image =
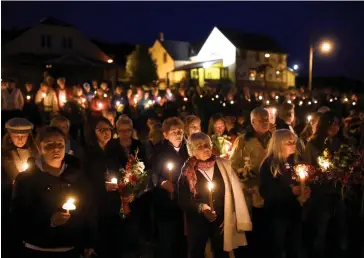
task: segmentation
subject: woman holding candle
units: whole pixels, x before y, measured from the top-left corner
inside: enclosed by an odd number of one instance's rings
[[[247,243],[244,231],[250,231],[252,227],[249,213],[244,196],[237,177],[231,166],[230,162],[221,158],[215,157],[212,153],[212,143],[209,137],[203,133],[197,133],[191,135],[188,141],[188,149],[190,156],[182,169],[178,184],[178,201],[180,206],[186,214],[188,236],[188,249],[190,258],[203,258],[206,244],[209,238],[211,239],[211,245],[215,258],[229,257],[229,252],[241,246],[247,245]]]
[[[37,154],[36,148],[33,142],[32,134],[33,125],[27,120],[23,118],[14,118],[7,121],[5,127],[7,132],[3,138],[2,143],[1,168],[1,199],[3,235],[7,237],[3,241],[3,248],[4,253],[11,252],[12,247],[11,246],[14,242],[11,236],[13,236],[10,221],[10,205],[14,180],[18,174],[27,170],[29,166],[28,161],[29,158],[34,158]]]
[[[108,119],[101,117],[97,117],[89,120],[85,128],[85,135],[87,146],[85,150],[84,169],[86,174],[92,185],[92,190],[95,202],[97,206],[98,214],[99,236],[99,242],[97,243],[96,252],[100,255],[110,257],[120,254],[120,243],[122,243],[121,234],[121,219],[119,215],[121,206],[120,195],[118,191],[118,184],[111,180],[120,179],[117,153],[110,150],[110,142],[112,135],[112,126]]]
[[[189,138],[191,134],[201,132],[201,119],[198,117],[194,115],[189,115],[185,117],[184,123],[185,127],[184,130],[186,139],[188,139]]]
[[[48,127],[38,134],[37,140],[40,156],[30,164],[27,172],[19,174],[15,180],[13,197],[11,205],[11,212],[14,230],[13,234],[19,236],[24,244],[23,254],[17,257],[79,257],[81,251],[85,257],[90,257],[93,252],[96,238],[96,229],[95,210],[93,206],[89,183],[82,173],[78,160],[71,156],[65,154],[65,136],[58,128]],[[74,197],[76,207],[68,207],[66,211],[62,208],[69,197]]]
[[[333,238],[334,242],[330,243],[337,257],[344,257],[347,250],[347,236],[346,213],[345,203],[341,195],[341,186],[340,182],[334,182],[331,180],[326,180],[322,183],[315,183],[311,185],[312,189],[312,195],[306,206],[307,216],[307,222],[309,226],[310,234],[309,239],[309,245],[310,257],[325,257],[326,239],[329,232],[329,228],[335,230],[335,234]],[[331,154],[338,150],[345,139],[338,137],[340,126],[339,120],[333,111],[328,111],[321,115],[317,125],[316,131],[307,144],[304,155],[304,159],[306,163],[319,169],[317,158],[323,155],[324,150],[328,149]]]
[[[177,257],[186,258],[186,241],[184,235],[184,223],[183,212],[179,207],[177,202],[178,198],[178,194],[176,190],[178,178],[181,172],[181,168],[188,157],[187,148],[183,138],[184,132],[183,130],[184,126],[183,122],[177,117],[170,117],[163,122],[162,126],[163,134],[165,139],[160,145],[156,146],[155,152],[151,158],[152,170],[156,180],[156,187],[154,193],[154,201],[156,221],[157,231],[157,253],[156,257],[163,258]],[[173,166],[168,166],[169,163]]]
[[[267,157],[263,162],[260,168],[260,193],[264,200],[264,207],[266,222],[269,232],[270,239],[269,246],[269,253],[278,258],[285,257],[298,257],[300,252],[301,234],[301,220],[302,210],[297,197],[301,195],[301,188],[298,182],[294,181],[292,178],[294,175],[293,165],[294,161],[294,155],[296,151],[296,144],[297,138],[294,133],[287,129],[281,129],[274,132],[269,144]],[[310,191],[308,187],[305,187],[305,199],[309,197]]]

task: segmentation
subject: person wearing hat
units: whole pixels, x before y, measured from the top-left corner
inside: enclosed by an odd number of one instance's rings
[[[12,252],[14,240],[12,237],[10,222],[10,212],[9,214],[12,193],[13,183],[16,177],[20,172],[24,172],[29,167],[28,159],[37,155],[36,148],[31,135],[34,125],[24,118],[14,118],[7,121],[5,125],[6,131],[7,131],[2,141],[1,166],[1,197],[2,217],[3,233],[6,238],[6,243],[2,242],[2,246],[5,247],[4,253]]]

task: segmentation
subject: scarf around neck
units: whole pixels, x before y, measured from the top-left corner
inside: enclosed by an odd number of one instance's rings
[[[215,164],[216,160],[216,156],[212,155],[208,160],[204,161],[199,160],[195,157],[191,157],[187,160],[186,165],[186,169],[184,173],[187,179],[191,193],[195,196],[197,194],[196,185],[197,181],[196,170],[200,169],[202,170],[206,170],[213,167]]]

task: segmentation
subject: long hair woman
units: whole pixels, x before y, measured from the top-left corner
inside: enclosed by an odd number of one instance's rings
[[[296,135],[287,129],[282,129],[274,132],[269,144],[267,157],[263,162],[260,169],[260,193],[264,200],[264,207],[266,219],[266,225],[269,231],[269,253],[275,257],[279,258],[284,257],[298,257],[300,252],[301,234],[301,216],[302,210],[297,197],[301,195],[301,188],[292,178],[294,175],[293,165],[294,167],[294,155],[296,151],[296,143],[297,139]],[[309,189],[305,188],[306,199],[309,195]]]
[[[329,180],[325,180],[325,182],[312,184],[312,194],[311,199],[307,204],[307,222],[310,227],[309,245],[310,257],[324,257],[327,244],[326,241],[329,229],[335,228],[334,240],[331,244],[331,250],[335,250],[333,254],[343,258],[347,249],[347,230],[345,209],[345,205],[341,195],[341,187],[340,183]],[[325,149],[328,149],[332,153],[339,149],[343,139],[337,136],[340,130],[340,124],[338,119],[334,112],[329,111],[321,115],[317,127],[316,132],[307,144],[304,155],[305,162],[319,169],[317,158],[318,156],[322,156]]]
[[[75,258],[80,256],[80,249],[85,257],[90,257],[93,252],[96,238],[96,227],[95,212],[90,191],[90,185],[82,172],[78,159],[65,154],[65,136],[57,127],[48,127],[37,135],[37,142],[41,155],[33,162],[29,162],[29,168],[17,176],[14,185],[14,191],[11,206],[11,211],[15,233],[24,244],[24,252],[20,257],[46,257]]]
[[[119,167],[117,158],[117,154],[110,150],[110,142],[112,135],[112,126],[108,119],[100,116],[90,119],[85,128],[85,134],[87,146],[85,149],[85,159],[84,166],[85,172],[91,183],[95,202],[97,206],[98,212],[99,240],[97,246],[96,253],[102,256],[117,256],[121,252],[119,244],[122,243],[120,232],[121,224],[121,220],[119,215],[121,204],[120,196],[118,192],[118,185],[110,183],[113,177],[117,178],[119,171]]]
[[[178,183],[178,188],[179,204],[185,213],[188,233],[188,250],[190,258],[203,258],[205,253],[205,247],[209,237],[211,240],[211,245],[215,258],[229,257],[229,252],[238,247],[247,245],[247,243],[244,231],[250,231],[252,226],[244,195],[240,186],[239,181],[229,162],[212,154],[212,143],[209,137],[203,133],[196,133],[191,135],[188,141],[188,149],[190,157],[186,162],[182,170]]]

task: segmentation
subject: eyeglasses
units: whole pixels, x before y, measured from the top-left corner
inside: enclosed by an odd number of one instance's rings
[[[102,133],[106,132],[111,131],[111,128],[107,127],[109,128],[97,128],[95,129]]]

